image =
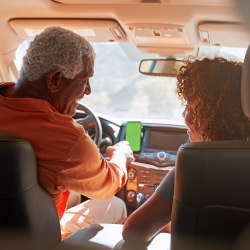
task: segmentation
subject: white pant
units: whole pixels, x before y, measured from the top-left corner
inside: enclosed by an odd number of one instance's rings
[[[73,233],[84,227],[86,227],[92,224],[106,223],[113,224],[120,224],[124,222],[127,217],[127,212],[125,203],[118,197],[115,196],[108,200],[88,200],[78,205],[66,210],[60,222],[61,226],[62,239],[64,239]]]

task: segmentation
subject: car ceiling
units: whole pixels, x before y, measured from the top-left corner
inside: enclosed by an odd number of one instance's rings
[[[126,41],[134,43],[137,48],[143,52],[159,54],[161,56],[179,56],[196,55],[198,46],[203,44],[208,45],[219,44],[229,46],[246,47],[249,43],[250,37],[241,17],[236,8],[233,0],[211,0],[207,1],[201,0],[118,0],[34,0],[1,0],[0,19],[0,29],[2,33],[0,48],[1,63],[5,62],[10,63],[13,58],[13,54],[20,42],[27,37],[22,36],[22,29],[30,25],[34,28],[39,28],[40,26],[59,25],[63,22],[67,26],[75,26],[78,21],[78,26],[89,27],[93,26],[97,29],[104,30],[95,38],[91,37],[90,40],[95,41],[102,41],[116,40],[122,42]],[[105,23],[102,22],[107,21],[106,28],[110,34],[110,26],[117,26],[122,35],[122,40],[119,36],[111,39],[105,36]],[[95,25],[92,21],[96,21]]]

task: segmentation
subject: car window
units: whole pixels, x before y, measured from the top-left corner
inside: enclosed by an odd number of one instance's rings
[[[176,78],[148,76],[139,73],[139,66],[140,60],[133,60],[127,56],[122,48],[116,43],[92,43],[96,53],[94,75],[90,80],[92,90],[92,94],[84,97],[83,102],[92,108],[96,112],[122,119],[137,120],[152,122],[166,122],[172,124],[184,124],[182,113],[184,108],[177,96],[176,91]],[[16,64],[19,70],[22,62],[21,59],[29,44],[28,40],[21,45],[16,54]]]
[[[246,52],[247,48],[232,47],[216,46],[201,46],[199,47],[198,56],[200,58],[207,57],[212,59],[216,57],[222,57],[226,59],[235,61],[239,61],[243,62]]]
[[[90,80],[93,94],[84,98],[84,102],[99,112],[117,117],[129,119],[149,120],[150,121],[157,119],[164,120],[172,124],[183,123],[182,113],[183,107],[177,97],[176,90],[176,78],[148,76],[141,74],[138,69],[140,61],[133,60],[127,56],[118,44],[114,43],[97,43],[92,45],[94,46],[96,53],[95,70],[94,77]]]
[[[96,53],[94,75],[90,80],[92,90],[92,94],[84,97],[82,101],[98,113],[126,120],[138,120],[148,122],[158,122],[181,125],[185,123],[182,114],[184,108],[176,93],[176,77],[161,77],[144,75],[140,73],[138,69],[141,58],[134,56],[133,57],[127,55],[119,44],[115,43],[92,43]],[[198,58],[207,57],[212,58],[218,56],[240,61],[243,60],[246,50],[245,48],[227,48],[219,46],[200,46]],[[19,70],[22,62],[21,59],[31,41],[24,41],[16,53],[16,62],[17,67]]]

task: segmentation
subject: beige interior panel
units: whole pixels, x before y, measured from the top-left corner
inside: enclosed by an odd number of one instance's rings
[[[70,29],[94,42],[117,41],[121,42],[126,40],[126,34],[117,22],[113,20],[100,20],[78,19],[14,19],[9,21],[9,24],[22,39],[29,39],[33,37],[41,32],[46,28],[52,26],[60,26],[65,28]]]
[[[178,24],[156,23],[132,23],[127,25],[127,32],[137,46],[140,51],[147,53],[153,53],[158,54],[162,56],[175,56],[180,55],[184,56],[188,54],[194,55],[194,49],[190,41],[186,28],[182,25]]]
[[[188,35],[184,26],[180,25],[173,24],[151,23],[144,23],[138,24],[140,23],[129,24],[127,25],[130,32],[131,32],[136,44],[153,45],[159,45],[167,47],[179,47],[186,46],[190,43]]]
[[[170,0],[91,0],[91,5],[92,4],[126,4],[143,3],[168,3],[172,1]],[[57,0],[54,2],[59,2],[65,4],[89,4],[90,2],[89,0]],[[55,0],[50,0],[53,1]]]
[[[243,19],[237,11],[236,0],[208,0],[210,1],[199,0],[120,0],[21,0],[3,1],[0,10],[1,17],[0,26],[1,32],[4,34],[1,39],[0,48],[0,53],[6,62],[0,65],[3,67],[7,67],[14,57],[14,52],[22,41],[33,36],[32,33],[41,29],[40,25],[42,24],[42,28],[52,25],[58,25],[76,29],[83,25],[85,33],[89,32],[88,40],[93,41],[128,41],[143,50],[149,52],[168,56],[173,55],[178,55],[183,51],[183,56],[195,55],[199,46],[205,43],[200,40],[198,27],[199,23],[212,22],[243,23]],[[147,23],[170,24],[175,24],[184,27],[187,34],[182,37],[186,44],[172,46],[171,44],[165,45],[172,40],[166,41],[158,38],[153,39],[146,37],[146,44],[138,42],[142,36],[137,32],[134,34],[126,24],[137,24]],[[226,41],[236,47],[240,42],[242,46],[249,43],[250,39],[245,37],[245,33],[240,35],[238,31],[234,32],[228,32]],[[100,24],[109,27],[114,25],[105,21],[115,20],[114,26],[119,28],[114,30],[104,27],[100,28]],[[213,43],[219,43],[224,36],[224,34],[219,39],[211,35],[213,32],[209,34]],[[8,80],[8,68],[2,71],[3,80]],[[94,20],[105,20],[103,24],[99,23],[96,28]],[[27,33],[23,28],[32,29]],[[88,28],[87,20],[91,21]],[[157,36],[157,32],[154,32],[154,36]],[[78,26],[76,22],[81,22]]]
[[[195,48],[190,47],[186,48],[180,48],[168,47],[170,48],[162,47],[156,47],[139,46],[137,47],[141,52],[146,53],[157,54],[163,57],[177,56],[184,57],[192,56],[196,56],[196,52]]]
[[[243,24],[239,23],[214,22],[205,22],[200,24],[199,25],[199,33],[202,44],[207,45],[221,45],[231,47],[248,47],[250,39],[250,35],[249,30],[247,30]]]
[[[196,0],[91,0],[91,5],[92,4],[129,4],[142,3],[148,4],[155,3],[166,4],[187,5],[193,5],[222,6],[227,6],[225,5],[231,6],[234,4],[234,0],[210,0],[206,1]],[[90,0],[50,0],[53,2],[57,2],[65,4],[89,4]]]

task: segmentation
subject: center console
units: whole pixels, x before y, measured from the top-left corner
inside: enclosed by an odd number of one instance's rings
[[[124,197],[123,198],[127,206],[132,211],[137,208],[139,204],[148,199],[153,193],[167,173],[175,167],[176,154],[180,145],[188,142],[188,137],[186,133],[186,128],[179,126],[170,126],[146,124],[142,124],[141,141],[141,146],[140,151],[134,152],[135,162],[130,163],[128,166],[128,179],[123,193]],[[126,126],[124,125],[120,131],[120,140],[124,140],[126,131]]]
[[[136,205],[136,200],[137,196],[139,193],[144,195],[146,201],[150,196],[151,196],[162,180],[165,176],[173,167],[165,167],[159,168],[152,165],[145,164],[136,162],[134,162],[129,165],[128,170],[128,180],[126,186],[125,196],[125,200],[126,204],[130,207],[135,207]]]

